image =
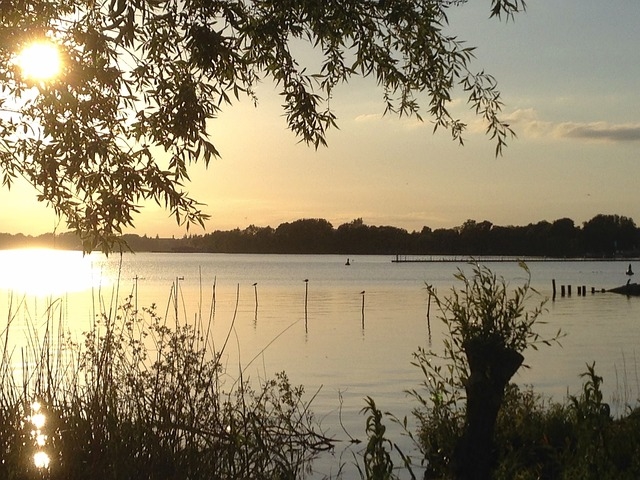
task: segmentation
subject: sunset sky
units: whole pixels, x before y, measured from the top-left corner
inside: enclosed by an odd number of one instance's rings
[[[504,103],[504,118],[510,121],[519,138],[511,140],[502,157],[494,157],[495,144],[484,135],[484,125],[472,115],[461,96],[452,109],[470,123],[463,148],[451,140],[449,132],[432,133],[433,127],[425,113],[425,122],[383,115],[382,93],[372,80],[358,80],[339,88],[332,103],[341,129],[328,132],[329,147],[317,150],[300,143],[288,130],[272,85],[264,83],[258,91],[261,103],[256,110],[248,100],[235,105],[210,124],[210,135],[223,156],[208,167],[194,167],[189,191],[207,206],[203,209],[212,216],[205,231],[273,225],[302,218],[325,218],[336,226],[360,217],[369,225],[391,225],[413,230],[458,226],[468,219],[487,220],[498,225],[519,225],[568,217],[580,224],[600,213],[625,215],[640,223],[640,175],[637,168],[640,139],[640,2],[636,0],[530,0],[527,12],[508,22],[488,18],[490,2],[485,0],[450,9],[450,32],[477,48],[473,70],[483,70],[496,76]],[[53,230],[56,223],[54,214],[37,203],[33,191],[18,185],[10,191],[0,190],[0,232],[38,234]],[[136,234],[181,236],[185,233],[163,209],[148,205],[136,220]],[[205,233],[197,227],[192,233]]]

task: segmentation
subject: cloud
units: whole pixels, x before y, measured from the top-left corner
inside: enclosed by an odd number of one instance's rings
[[[640,124],[622,124],[614,125],[602,122],[584,124],[574,123],[563,123],[558,125],[555,129],[559,136],[565,138],[572,138],[598,140],[616,142],[635,142],[640,141]]]
[[[358,122],[367,123],[380,121],[383,117],[383,115],[379,113],[376,113],[372,114],[361,114],[355,117],[355,121]]]
[[[378,113],[371,114],[361,114],[356,116],[353,121],[357,124],[364,125],[381,125],[384,129],[391,128],[397,129],[400,128],[407,130],[413,130],[417,128],[424,128],[426,124],[428,128],[432,128],[432,124],[427,121],[421,121],[415,116],[403,116],[399,118],[397,114],[389,113],[385,115]]]
[[[505,120],[512,125],[520,136],[524,135],[535,138],[546,137],[569,139],[589,140],[607,142],[640,142],[640,123],[614,124],[606,122],[589,122],[585,123],[575,122],[564,122],[556,123],[539,119],[537,112],[533,109],[519,109],[506,116]]]

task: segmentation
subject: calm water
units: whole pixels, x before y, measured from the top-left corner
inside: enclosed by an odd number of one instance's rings
[[[176,309],[171,296],[173,283],[179,283],[180,318],[210,317],[215,297],[214,334],[220,345],[230,330],[232,339],[224,355],[231,376],[241,368],[254,379],[265,378],[285,369],[293,384],[304,384],[309,396],[320,390],[313,404],[315,413],[330,434],[346,439],[341,423],[353,437],[364,438],[364,417],[359,413],[365,396],[373,396],[380,409],[404,417],[417,405],[402,392],[418,386],[421,380],[419,369],[410,365],[412,354],[420,345],[441,352],[442,328],[433,305],[429,323],[426,316],[428,300],[425,283],[436,286],[440,295],[446,295],[458,282],[452,277],[458,267],[469,271],[467,264],[443,262],[394,264],[389,256],[355,256],[347,267],[344,256],[183,254],[138,254],[106,259],[98,254],[85,257],[76,252],[0,251],[0,318],[39,319],[52,299],[64,315],[69,328],[78,332],[88,329],[94,316],[92,304],[98,296],[107,304],[131,294],[139,307],[157,304],[160,313],[174,319]],[[591,288],[610,288],[626,282],[626,262],[531,262],[532,284],[543,297],[552,297],[552,279],[556,279],[559,294],[555,301],[549,300],[540,331],[549,335],[560,328],[566,333],[561,345],[525,352],[527,368],[513,378],[561,401],[568,392],[578,394],[585,365],[595,361],[597,373],[603,376],[606,399],[627,395],[632,402],[639,394],[637,347],[640,340],[640,300],[607,293],[591,294]],[[489,262],[488,266],[514,286],[521,284],[526,275],[515,263]],[[330,457],[315,465],[324,474],[334,473],[338,462]],[[560,285],[572,285],[572,297],[559,298]],[[577,296],[578,285],[587,287],[587,296]],[[343,460],[352,461],[349,453]],[[342,397],[342,419],[339,415]]]

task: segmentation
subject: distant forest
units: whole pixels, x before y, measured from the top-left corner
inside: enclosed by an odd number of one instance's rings
[[[487,221],[468,220],[458,227],[435,229],[424,227],[418,232],[390,226],[369,226],[360,218],[334,228],[331,223],[323,219],[303,219],[280,224],[277,228],[250,226],[246,228],[202,234],[186,235],[181,238],[165,238],[127,234],[122,237],[133,252],[198,252],[209,253],[342,254],[346,255],[369,254],[402,255],[535,256],[565,258],[586,257],[603,258],[640,256],[640,231],[633,220],[624,216],[599,214],[577,227],[572,219],[564,218],[551,222],[543,221],[525,226],[499,226]],[[42,247],[81,250],[81,241],[72,233],[54,234],[34,236],[0,234],[0,249],[28,247]]]

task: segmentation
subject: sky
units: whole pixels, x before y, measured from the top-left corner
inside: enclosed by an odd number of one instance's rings
[[[367,225],[389,225],[414,230],[457,227],[469,219],[507,226],[570,218],[579,225],[600,213],[630,216],[640,225],[640,180],[638,156],[640,141],[640,2],[636,0],[529,0],[526,13],[518,14],[513,21],[488,19],[490,0],[470,0],[466,6],[451,8],[449,32],[478,49],[471,69],[495,75],[504,102],[503,115],[517,133],[501,156],[495,157],[495,144],[484,133],[485,125],[472,115],[463,96],[455,99],[451,109],[470,125],[462,147],[445,130],[434,133],[431,121],[383,116],[382,92],[372,79],[355,79],[338,89],[332,103],[340,127],[327,133],[328,148],[315,149],[302,143],[288,130],[274,87],[266,82],[257,90],[261,101],[256,109],[247,99],[227,108],[210,126],[209,132],[222,156],[208,166],[194,166],[187,189],[211,216],[204,229],[191,227],[190,234],[253,226],[275,226],[303,218],[325,218],[335,227],[360,217]],[[37,202],[32,189],[17,184],[10,192],[0,189],[0,231],[35,235],[61,228],[53,212]],[[178,237],[187,233],[161,207],[145,205],[130,233]]]

